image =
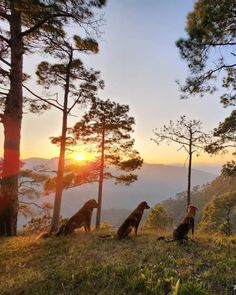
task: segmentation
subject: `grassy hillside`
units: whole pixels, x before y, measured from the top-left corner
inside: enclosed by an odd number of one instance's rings
[[[166,243],[162,241],[156,242],[156,234],[145,232],[141,232],[140,236],[136,238],[132,237],[126,240],[120,241],[114,239],[102,241],[96,234],[87,234],[81,233],[77,236],[71,237],[51,238],[47,240],[35,240],[35,236],[27,237],[6,238],[0,240],[0,294],[25,294],[89,294],[113,295],[126,294],[166,294],[176,283],[180,279],[180,294],[190,295],[195,294],[232,294],[233,285],[236,284],[236,238],[231,240],[217,239],[212,239],[204,237],[196,237],[195,242],[191,241],[186,245],[180,245],[176,243]]]

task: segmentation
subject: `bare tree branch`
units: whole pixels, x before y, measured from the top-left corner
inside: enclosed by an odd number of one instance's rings
[[[33,205],[41,209],[41,210],[45,209],[43,207],[34,202],[33,202],[20,201],[18,202],[24,204],[29,205]]]
[[[71,106],[70,109],[69,107],[67,113],[69,114],[74,107],[79,101],[82,95],[82,93],[81,91],[78,97]]]
[[[63,108],[58,105],[54,104],[53,102],[49,101],[48,100],[43,98],[40,96],[36,94],[26,86],[23,84],[22,86],[29,92],[34,96],[40,100],[44,101],[44,102],[49,104],[62,111],[63,111]]]
[[[1,39],[8,44],[10,44],[10,40],[1,35],[0,34],[0,39]]]
[[[1,57],[0,56],[0,61],[1,61],[7,65],[7,66],[11,67],[11,64],[7,61]]]

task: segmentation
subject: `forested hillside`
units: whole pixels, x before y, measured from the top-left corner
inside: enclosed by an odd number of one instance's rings
[[[207,203],[215,196],[219,196],[225,193],[231,192],[236,190],[236,177],[231,177],[220,175],[214,180],[209,184],[202,186],[195,186],[191,192],[191,203],[197,206],[199,210],[196,216],[196,220],[197,224],[201,219],[202,210]],[[176,196],[163,201],[161,203],[167,211],[172,212],[175,222],[178,222],[182,218],[184,214],[183,209],[186,203],[186,192],[182,192],[177,194]]]

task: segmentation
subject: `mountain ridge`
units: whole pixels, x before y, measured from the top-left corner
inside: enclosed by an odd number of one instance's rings
[[[115,185],[112,180],[104,180],[103,199],[103,205],[104,219],[109,219],[108,216],[110,216],[109,210],[113,211],[114,213],[121,209],[132,211],[140,201],[146,200],[152,208],[156,204],[170,197],[174,197],[177,193],[186,191],[187,185],[187,168],[183,167],[160,164],[150,164],[144,163],[142,168],[136,171],[138,176],[138,180],[129,186]],[[69,189],[63,191],[61,214],[66,217],[73,215],[83,204],[86,200],[93,198],[97,199],[98,183],[92,183]],[[49,170],[56,170],[57,162],[57,158],[48,159],[40,158],[30,158],[23,160],[25,164],[22,168],[32,169],[33,167],[41,164],[48,165]],[[199,170],[193,168],[192,173],[192,186],[206,184],[215,179],[217,175]],[[52,194],[48,196],[43,196],[39,199],[39,203],[46,201],[53,203],[54,199],[54,195]]]

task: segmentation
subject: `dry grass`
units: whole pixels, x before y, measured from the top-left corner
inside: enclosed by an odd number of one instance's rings
[[[90,294],[113,295],[126,294],[165,294],[169,289],[170,294],[174,294],[172,290],[180,278],[180,289],[178,294],[217,294],[221,295],[232,294],[233,286],[236,282],[236,238],[227,239],[220,237],[211,238],[202,236],[197,236],[194,241],[189,241],[185,246],[175,242],[169,243],[162,241],[157,242],[157,233],[141,232],[138,238],[133,237],[120,241],[114,239],[100,240],[97,234],[85,234],[80,232],[78,236],[70,237],[53,237],[46,240],[35,240],[35,236],[26,237],[6,238],[0,240],[0,294],[31,294]]]

